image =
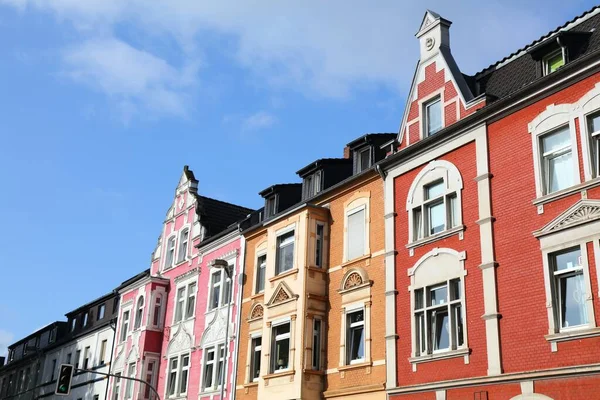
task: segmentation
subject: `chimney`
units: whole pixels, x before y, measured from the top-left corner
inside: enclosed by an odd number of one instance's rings
[[[345,146],[343,156],[343,158],[348,159],[352,158],[351,157],[350,147],[349,146]]]

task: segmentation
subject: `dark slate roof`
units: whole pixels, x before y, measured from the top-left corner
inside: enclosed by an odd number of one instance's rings
[[[596,6],[577,17],[567,22],[545,35],[488,67],[471,77],[465,76],[468,84],[476,96],[485,92],[492,100],[506,97],[524,87],[541,78],[538,74],[538,64],[527,51],[552,37],[556,37],[559,32],[566,30],[567,26],[581,18],[586,17],[600,6]],[[569,54],[569,62],[589,53],[600,50],[600,13],[568,29],[573,32],[590,32],[588,44],[574,54]]]
[[[198,195],[197,200],[197,212],[200,218],[201,223],[207,230],[208,237],[215,235],[224,230],[234,223],[243,219],[254,210],[211,198]]]
[[[395,139],[398,135],[397,131],[396,133],[369,133],[362,136],[352,141],[347,144],[348,147],[353,148],[362,143],[367,142],[383,143],[387,141]]]
[[[115,291],[112,291],[108,293],[85,304],[65,314],[68,317],[78,313],[79,312],[84,309],[86,309],[98,304],[105,302],[111,299],[112,298],[116,297]]]
[[[312,162],[296,172],[302,178],[306,173],[315,169],[319,167],[331,165],[344,164],[352,164],[352,158],[323,158]]]
[[[282,184],[276,184],[269,187],[258,193],[262,197],[268,196],[268,195],[281,189],[290,188],[296,188],[301,187],[302,183],[286,183]]]

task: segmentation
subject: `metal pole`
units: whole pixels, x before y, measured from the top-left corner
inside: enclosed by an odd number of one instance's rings
[[[221,379],[220,400],[224,400],[224,389],[226,377],[228,369],[227,366],[227,362],[229,347],[229,340],[228,342],[230,319],[231,301],[233,290],[233,283],[231,273],[232,266],[228,266],[224,268],[228,278],[229,278],[230,282],[229,298],[226,299],[227,303],[227,316],[225,336],[225,350],[223,366],[223,371],[221,374]]]

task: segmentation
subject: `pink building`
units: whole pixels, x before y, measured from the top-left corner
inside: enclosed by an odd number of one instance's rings
[[[238,331],[240,287],[237,283],[242,272],[243,258],[243,241],[236,224],[253,210],[198,195],[198,182],[186,165],[177,186],[172,205],[168,210],[156,248],[153,252],[150,269],[122,285],[120,291],[120,305],[112,373],[144,380],[156,387],[161,399],[174,398],[220,399],[221,384],[224,380],[223,399],[231,398],[236,367],[236,336]],[[110,400],[155,399],[148,385],[119,378],[112,378],[109,393]],[[224,268],[210,267],[214,259],[225,260],[230,267],[231,280]]]

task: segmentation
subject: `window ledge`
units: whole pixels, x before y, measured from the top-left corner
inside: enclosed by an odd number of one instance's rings
[[[370,362],[361,362],[359,363],[346,365],[340,366],[336,369],[339,371],[345,371],[355,369],[368,367],[372,366],[372,363]]]
[[[317,272],[325,274],[326,272],[324,268],[312,265],[307,267],[308,270],[311,271]]]
[[[576,193],[580,191],[592,188],[600,185],[600,177],[569,187],[565,189],[542,196],[533,200],[532,203],[537,206],[541,205],[563,198],[567,197]]]
[[[342,268],[355,263],[358,262],[371,258],[371,254],[369,253],[362,256],[349,260],[346,261],[340,265]]]
[[[325,371],[321,370],[309,369],[305,369],[302,371],[306,374],[323,376],[325,375]]]
[[[295,374],[295,370],[291,369],[293,370],[286,370],[269,374],[262,376],[264,380],[266,380],[280,377],[291,376]]]
[[[252,381],[254,382],[249,382],[244,384],[243,387],[247,388],[251,387],[255,387],[258,386],[259,381]]]
[[[445,238],[458,234],[462,233],[465,229],[465,225],[459,225],[455,227],[436,234],[413,242],[406,245],[406,249],[413,249],[436,241]]]
[[[446,359],[461,357],[469,355],[470,351],[469,347],[464,349],[461,349],[431,354],[430,354],[424,356],[412,357],[408,359],[411,364],[415,364],[427,362],[439,360]]]
[[[580,329],[569,331],[557,333],[553,334],[545,335],[545,339],[550,342],[561,342],[565,341],[581,339],[593,337],[600,336],[600,328],[590,328],[586,327]]]
[[[255,295],[250,296],[250,299],[254,300],[261,297],[264,297],[264,290],[259,293],[253,294]]]
[[[294,268],[292,269],[287,271],[273,277],[269,278],[269,282],[273,282],[283,278],[297,274],[299,271],[299,269],[298,268]]]

